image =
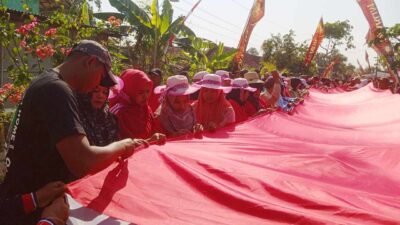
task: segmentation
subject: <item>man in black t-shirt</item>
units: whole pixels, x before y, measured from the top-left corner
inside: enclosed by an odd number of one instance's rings
[[[0,189],[0,198],[8,198],[25,193],[34,192],[46,184],[53,181],[61,181],[66,183],[92,172],[103,168],[121,156],[132,153],[135,146],[144,143],[140,140],[125,139],[104,147],[90,146],[79,118],[77,104],[74,93],[87,93],[100,84],[108,88],[116,83],[111,71],[111,63],[108,51],[97,42],[85,40],[74,46],[66,61],[57,67],[47,71],[38,78],[34,80],[26,91],[18,108],[8,137],[6,162],[7,170],[5,179]],[[24,225],[35,224],[40,214],[40,209],[36,213],[17,222]]]

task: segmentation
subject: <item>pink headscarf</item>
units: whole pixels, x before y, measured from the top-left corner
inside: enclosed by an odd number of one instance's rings
[[[110,99],[111,112],[117,116],[120,130],[120,136],[123,138],[143,138],[141,139],[149,138],[154,132],[154,123],[152,111],[147,102],[144,106],[138,105],[135,100],[140,88],[147,87],[152,90],[153,83],[143,71],[132,69],[128,69],[123,71],[120,77],[124,84],[122,89],[118,91],[117,95],[114,98]]]

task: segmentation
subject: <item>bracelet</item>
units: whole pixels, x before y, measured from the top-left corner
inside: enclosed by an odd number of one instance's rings
[[[25,213],[28,214],[34,211],[37,207],[37,203],[35,199],[35,195],[32,191],[32,193],[25,194],[21,196],[23,206],[24,210]]]
[[[40,219],[37,224],[38,225],[57,225],[54,223],[50,220],[46,218],[42,219]]]
[[[40,219],[37,225],[51,225],[64,224],[67,222],[57,217],[47,217],[45,218]]]

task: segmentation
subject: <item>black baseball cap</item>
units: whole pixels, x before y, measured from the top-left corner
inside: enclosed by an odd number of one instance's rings
[[[111,58],[109,53],[108,50],[99,43],[95,41],[91,40],[81,40],[81,41],[73,46],[71,52],[81,52],[89,55],[94,56],[101,62],[103,63],[107,72],[105,77],[101,80],[100,85],[106,87],[111,87],[117,84],[117,82],[114,75],[111,70]]]
[[[153,68],[149,73],[150,75],[154,75],[157,76],[162,77],[162,71],[158,68]]]

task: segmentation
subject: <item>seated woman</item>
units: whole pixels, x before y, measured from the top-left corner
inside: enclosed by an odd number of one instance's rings
[[[249,86],[247,80],[244,78],[237,78],[232,81],[232,86],[233,90],[228,94],[227,93],[227,98],[231,104],[235,112],[236,122],[242,122],[246,120],[251,116],[256,115],[257,111],[254,106],[253,106],[247,101],[251,92],[254,92],[258,89],[250,87]]]
[[[107,100],[109,93],[109,88],[98,86],[91,92],[87,94],[78,94],[77,99],[79,107],[79,112],[81,121],[87,135],[88,140],[91,145],[100,146],[105,146],[113,142],[118,140],[118,128],[117,121],[114,114],[110,113],[107,104]]]
[[[278,101],[281,96],[281,86],[279,73],[276,71],[271,71],[272,77],[270,77],[266,80],[265,85],[264,85],[266,89],[264,93],[261,94],[260,98],[262,98],[267,105],[267,107],[276,108],[278,105]]]
[[[259,113],[265,112],[267,107],[267,104],[263,98],[260,98],[262,92],[263,94],[264,90],[264,81],[262,81],[259,77],[258,73],[254,72],[249,72],[244,75],[244,77],[248,82],[250,87],[255,88],[256,88],[256,92],[251,92],[249,97],[248,102],[252,104],[256,111]]]
[[[235,122],[235,113],[231,105],[225,98],[224,93],[228,93],[231,91],[231,87],[223,87],[222,84],[221,79],[218,75],[212,74],[206,74],[201,82],[199,82],[198,86],[201,87],[199,95],[198,100],[193,103],[194,110],[197,122],[203,125],[204,129],[210,131],[215,131],[215,129],[222,127]]]
[[[166,85],[160,86],[155,88],[154,92],[161,95],[161,107],[157,110],[159,114],[159,119],[162,126],[166,132],[168,137],[178,136],[183,135],[188,133],[201,134],[203,128],[201,124],[196,123],[196,119],[194,113],[193,107],[191,106],[189,97],[191,93],[197,92],[200,88],[198,87],[190,86],[188,80],[185,76],[181,75],[176,75],[168,78]]]
[[[149,96],[152,89],[153,83],[143,71],[132,69],[128,69],[122,72],[121,76],[122,85],[117,89],[115,91],[114,97],[110,99],[111,112],[115,114],[118,120],[119,130],[119,134],[121,138],[130,138],[134,139],[137,138],[144,139],[149,142],[157,142],[157,144],[163,144],[165,141],[165,134],[156,133],[159,129],[156,124],[153,112],[148,103]]]

